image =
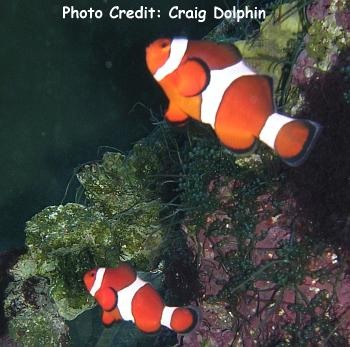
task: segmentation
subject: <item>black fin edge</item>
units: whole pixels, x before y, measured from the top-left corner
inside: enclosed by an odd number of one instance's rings
[[[187,119],[183,121],[174,122],[167,119],[165,115],[164,118],[169,125],[171,126],[180,128],[185,126],[189,123],[190,119]]]
[[[316,122],[304,119],[296,119],[299,120],[304,121],[308,126],[311,132],[311,133],[309,137],[304,146],[303,150],[296,156],[292,158],[288,159],[281,157],[281,160],[288,165],[292,167],[297,167],[303,164],[308,158],[314,146],[322,131],[323,127],[323,126]]]
[[[236,149],[229,147],[222,143],[221,144],[223,147],[233,154],[239,156],[243,156],[251,154],[255,152],[257,148],[258,144],[258,142],[256,138],[253,143],[250,147],[243,149]]]
[[[197,329],[200,324],[202,320],[202,313],[198,306],[187,306],[185,308],[191,311],[194,318],[193,324],[187,329],[186,330],[182,332],[178,332],[178,335],[183,336],[185,336]]]

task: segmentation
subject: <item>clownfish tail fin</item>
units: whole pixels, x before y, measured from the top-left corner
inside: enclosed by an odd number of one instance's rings
[[[315,122],[304,119],[297,119],[275,113],[268,117],[260,133],[259,138],[277,153],[285,163],[292,167],[296,167],[304,163],[310,154],[322,130],[322,126]]]
[[[162,314],[161,323],[162,325],[166,326],[177,333],[183,335],[185,335],[190,333],[197,328],[201,321],[201,313],[199,308],[191,306],[185,307],[171,307],[165,306]]]

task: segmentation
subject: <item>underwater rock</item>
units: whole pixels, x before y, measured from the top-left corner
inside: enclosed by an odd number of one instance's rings
[[[11,336],[26,347],[37,341],[44,341],[41,345],[54,346],[53,342],[68,338],[68,329],[63,320],[73,320],[85,311],[91,309],[95,304],[86,291],[82,282],[83,274],[88,270],[97,266],[114,267],[122,260],[128,260],[135,264],[138,270],[149,270],[153,260],[157,255],[157,248],[161,241],[161,228],[159,223],[160,201],[150,191],[151,177],[158,163],[153,160],[158,158],[147,146],[139,143],[127,159],[118,153],[107,153],[100,164],[85,165],[78,174],[88,200],[88,206],[76,203],[47,207],[27,222],[25,231],[27,252],[22,255],[11,270],[11,274],[14,278],[7,289],[7,306],[6,313],[9,323]],[[30,331],[32,337],[22,339],[23,329]],[[33,294],[28,295],[28,283],[31,283]]]
[[[188,234],[188,241],[199,262],[199,279],[202,285],[202,295],[200,301],[204,319],[197,332],[184,338],[184,346],[199,346],[204,343],[210,346],[226,346],[222,339],[226,336],[236,346],[248,346],[269,345],[273,342],[280,341],[281,345],[297,345],[316,344],[328,339],[337,345],[341,345],[350,340],[350,326],[346,317],[350,316],[350,301],[347,295],[350,291],[350,279],[346,262],[341,257],[344,251],[319,241],[317,245],[309,238],[312,227],[300,211],[297,202],[291,193],[275,186],[271,191],[256,197],[255,213],[251,211],[256,217],[255,227],[245,234],[245,240],[240,239],[238,228],[245,227],[240,223],[234,227],[235,221],[228,209],[230,205],[228,200],[219,215],[223,223],[220,228],[210,232],[215,218],[208,218],[205,231],[199,229],[196,238]],[[208,313],[208,304],[214,312]],[[232,186],[228,190],[240,189]],[[183,229],[188,230],[185,222]],[[194,240],[200,243],[197,247]]]
[[[19,344],[18,344],[12,340],[7,336],[3,336],[1,337],[0,338],[0,346],[9,347],[19,347]]]
[[[162,229],[159,223],[159,215],[161,207],[160,199],[151,188],[154,180],[153,176],[159,171],[160,160],[156,151],[157,145],[149,146],[141,142],[133,146],[133,151],[127,157],[118,153],[106,153],[103,157],[102,162],[84,166],[80,171],[77,176],[84,189],[84,194],[88,199],[92,209],[101,212],[109,221],[114,230],[115,244],[121,246],[122,259],[134,262],[138,270],[148,270],[152,260],[155,255],[155,251],[161,240]]]
[[[307,9],[307,17],[311,24],[304,39],[304,44],[305,48],[301,51],[292,71],[292,83],[297,86],[301,86],[310,82],[311,77],[317,72],[322,72],[330,70],[335,64],[340,53],[345,49],[350,46],[350,17],[348,5],[345,0],[320,0],[312,3]]]
[[[297,11],[290,11],[294,8],[294,3],[280,5],[278,9],[267,17],[260,26],[260,34],[251,40],[236,41],[235,44],[240,50],[245,60],[261,74],[269,75],[273,78],[275,90],[279,87],[279,83],[283,70],[283,66],[286,62],[285,57],[291,54],[290,49],[291,43],[297,40],[297,36],[302,30],[302,26],[301,19]]]
[[[56,304],[59,314],[66,319],[72,319],[85,310],[92,307],[93,300],[87,301],[81,281],[82,273],[98,262],[103,262],[116,264],[120,251],[120,246],[112,225],[102,214],[78,204],[71,204],[48,207],[28,221],[26,227],[26,244],[28,251],[20,259],[11,271],[15,280],[24,282],[30,278],[39,276],[50,280],[50,295]]]
[[[6,315],[9,320],[8,330],[11,337],[22,346],[68,346],[69,339],[68,332],[68,328],[63,319],[58,313],[54,302],[50,299],[49,292],[50,289],[48,280],[40,277],[30,277],[24,280],[16,276],[7,289],[8,296],[5,301],[5,311]]]
[[[202,310],[202,322],[197,331],[185,336],[182,342],[182,346],[195,347],[207,346],[210,347],[224,347],[231,346],[235,339],[235,334],[232,328],[233,323],[235,320],[228,312],[225,302],[216,301],[215,303],[203,303]]]
[[[84,189],[84,194],[95,207],[99,211],[103,212],[106,216],[111,217],[133,208],[139,203],[144,203],[153,199],[152,193],[148,186],[152,183],[152,175],[156,174],[159,170],[160,164],[157,154],[150,147],[141,142],[134,146],[130,155],[126,157],[120,153],[115,153],[109,152],[105,153],[101,162],[83,166],[78,173],[77,177]]]

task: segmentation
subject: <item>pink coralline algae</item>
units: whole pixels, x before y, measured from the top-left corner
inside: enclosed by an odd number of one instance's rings
[[[216,190],[222,196],[224,203],[221,210],[207,216],[207,223],[197,234],[195,238],[188,236],[188,243],[194,254],[198,257],[199,275],[203,293],[199,303],[204,317],[197,330],[183,339],[183,346],[200,347],[204,342],[208,346],[222,347],[231,345],[249,347],[266,345],[278,341],[288,344],[302,343],[306,346],[321,346],[326,337],[338,343],[346,341],[350,344],[350,277],[340,258],[343,253],[342,249],[335,249],[329,246],[318,253],[308,249],[305,245],[305,234],[310,233],[311,227],[304,218],[294,198],[287,192],[277,197],[272,192],[257,196],[255,216],[257,221],[251,237],[242,242],[252,250],[246,254],[255,270],[245,281],[232,289],[230,280],[238,275],[229,271],[222,263],[222,259],[237,255],[239,242],[235,235],[232,218],[225,212],[225,206],[232,208],[232,197],[235,189],[241,185],[236,183]],[[231,232],[218,235],[209,236],[210,226],[218,221]],[[234,296],[221,296],[225,288],[234,292]],[[295,260],[282,252],[296,252]],[[305,251],[299,254],[300,249]],[[215,185],[212,181],[211,188]]]
[[[340,53],[349,45],[350,35],[350,9],[344,0],[319,0],[311,3],[306,9],[307,18],[310,23],[308,30],[304,37],[303,43],[303,47],[295,63],[292,68],[292,84],[298,87],[304,87],[311,79],[315,73],[327,71],[331,69],[336,63]]]
[[[307,15],[308,19],[312,21],[313,20],[315,19],[320,20],[324,19],[330,12],[329,11],[330,4],[330,0],[319,0],[321,1],[316,1],[311,4],[307,9]]]
[[[215,296],[221,291],[224,285],[229,279],[228,275],[218,258],[226,255],[230,252],[236,249],[237,240],[231,236],[214,236],[210,237],[206,236],[206,231],[202,229],[198,232],[196,241],[190,238],[188,240],[189,247],[195,252],[199,249],[198,259],[199,267],[199,274],[200,282],[202,287],[203,295],[208,296]],[[219,212],[215,215],[217,219],[225,216]]]
[[[350,32],[350,9],[349,9],[336,13],[336,15],[335,16],[337,25],[342,27],[348,32]]]
[[[295,66],[293,67],[292,74],[292,83],[295,85],[299,85],[301,86],[307,83],[312,76],[315,71],[315,60],[309,56],[308,55],[305,49],[299,55],[296,62]]]
[[[224,347],[231,346],[235,338],[235,332],[232,330],[233,318],[228,312],[225,302],[218,301],[214,304],[204,302],[201,307],[202,311],[202,320],[198,329],[190,334],[184,337],[182,346],[187,347],[202,347],[205,342],[206,346],[215,347]]]

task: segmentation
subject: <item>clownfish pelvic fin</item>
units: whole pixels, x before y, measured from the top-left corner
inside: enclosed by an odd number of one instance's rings
[[[102,311],[102,320],[103,324],[107,327],[111,326],[114,322],[118,322],[122,320],[122,318],[118,309],[116,308],[111,311]]]
[[[165,119],[170,123],[173,125],[177,125],[179,126],[183,125],[189,120],[189,116],[187,114],[174,104],[170,103],[167,110],[165,114]]]

